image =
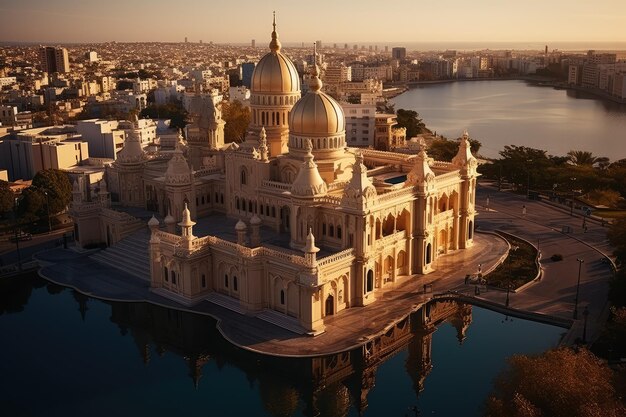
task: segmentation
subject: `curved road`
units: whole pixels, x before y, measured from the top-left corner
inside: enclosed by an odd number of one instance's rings
[[[475,224],[482,230],[502,230],[525,239],[538,246],[542,255],[541,264],[544,274],[541,280],[531,285],[519,293],[510,295],[510,307],[566,318],[573,318],[579,269],[578,259],[585,260],[580,266],[580,280],[578,310],[578,319],[567,336],[571,338],[582,337],[585,306],[589,312],[586,335],[588,340],[596,337],[606,317],[609,282],[613,272],[604,255],[612,256],[612,249],[606,237],[606,227],[596,221],[586,220],[587,231],[583,229],[583,216],[574,210],[574,216],[570,215],[570,210],[562,206],[557,207],[547,202],[529,200],[522,196],[507,192],[499,192],[496,187],[481,183],[477,190],[477,205],[480,212]],[[505,293],[486,293],[484,298],[504,303]],[[562,254],[563,261],[554,262],[549,258],[554,254]],[[564,228],[570,227],[571,233],[564,232]],[[563,342],[571,343],[574,339]]]

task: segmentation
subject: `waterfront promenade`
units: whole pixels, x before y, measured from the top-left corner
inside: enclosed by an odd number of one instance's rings
[[[588,307],[587,339],[591,340],[598,332],[607,313],[606,297],[611,268],[601,259],[612,251],[606,240],[606,229],[599,223],[587,221],[587,233],[582,228],[582,217],[570,216],[569,211],[507,192],[498,192],[496,188],[483,185],[478,188],[477,199],[479,214],[477,218],[478,231],[502,230],[525,239],[538,246],[543,255],[541,262],[543,277],[517,293],[511,293],[509,308],[505,307],[506,291],[482,288],[480,295],[474,295],[475,286],[465,284],[465,275],[477,272],[479,263],[484,274],[502,260],[508,249],[506,241],[487,233],[477,233],[471,249],[439,258],[436,265],[437,271],[385,290],[374,304],[364,308],[351,308],[325,320],[326,332],[316,337],[299,335],[255,317],[245,316],[207,301],[188,307],[150,292],[149,283],[92,261],[85,254],[71,250],[55,249],[36,256],[44,263],[51,262],[42,268],[41,275],[53,282],[74,288],[87,295],[106,300],[128,302],[148,302],[176,309],[210,315],[218,320],[218,329],[232,344],[260,353],[284,356],[313,356],[339,352],[358,346],[383,334],[386,330],[436,296],[455,297],[511,315],[544,321],[567,327],[573,323],[562,344],[571,344],[582,335],[584,321],[583,308]],[[578,270],[577,258],[583,259],[577,320],[572,320]],[[548,258],[555,253],[562,253],[564,260],[554,263]],[[432,284],[432,291],[424,292],[424,284]],[[571,229],[572,233],[562,233],[564,225]]]

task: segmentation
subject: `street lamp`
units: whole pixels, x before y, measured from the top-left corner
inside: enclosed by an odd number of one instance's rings
[[[584,259],[578,258],[577,259],[578,263],[579,261],[578,277],[576,291],[575,301],[575,305],[573,315],[573,319],[577,319],[578,314],[578,310],[579,290],[580,284],[581,272],[582,264],[584,263]]]
[[[14,202],[14,214],[15,226],[14,230],[15,234],[16,252],[18,260],[18,271],[22,269],[20,252],[19,247],[18,225],[18,218],[17,214],[18,206],[18,201],[19,201],[18,197],[15,197]]]
[[[531,166],[527,165],[527,199],[530,199],[530,167]],[[527,159],[526,163],[530,164],[532,163],[532,159]]]
[[[583,330],[582,341],[585,345],[586,343],[586,339],[587,321],[589,313],[588,306],[585,306],[585,308],[583,312],[584,320],[584,325]]]
[[[570,216],[573,216],[574,200],[574,194],[575,192],[574,187],[574,183],[576,180],[575,176],[569,179],[572,181],[572,194],[571,205]]]
[[[511,286],[510,282],[507,286],[507,290],[506,297],[505,306],[508,307],[509,307],[509,295]]]
[[[48,231],[50,234],[51,230],[51,219],[50,215],[49,196],[47,190],[44,190],[44,193],[46,197],[47,216],[48,224]]]

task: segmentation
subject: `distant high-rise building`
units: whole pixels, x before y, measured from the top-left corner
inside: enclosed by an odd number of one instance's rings
[[[385,53],[388,53],[388,46],[385,46],[384,49]]]
[[[251,42],[251,47],[254,48],[256,47],[256,43],[255,39],[252,39]]]
[[[404,47],[396,47],[392,48],[392,58],[395,59],[401,60],[406,58],[406,48]]]
[[[377,46],[376,44],[374,48],[377,53],[378,51],[378,44]]]
[[[96,62],[98,61],[98,57],[96,52],[94,51],[90,51],[85,53],[85,58],[90,62]]]
[[[547,56],[548,52],[548,45],[545,45],[545,53]]]
[[[322,48],[322,42],[321,40],[317,40],[316,42],[316,46],[318,50],[321,50]]]
[[[186,43],[188,43],[188,39],[186,36],[184,39],[185,44]]]
[[[203,42],[202,38],[201,40],[200,38],[199,43],[202,44]]]
[[[44,47],[39,48],[39,56],[43,71],[50,73],[65,73],[69,72],[69,61],[68,52],[66,48]]]
[[[373,46],[371,45],[369,45],[369,52],[372,52],[373,50]]]
[[[358,45],[356,44],[354,45],[353,46],[353,50],[358,50]]]
[[[337,49],[337,43],[334,43],[333,45],[333,49]]]
[[[349,46],[346,42],[344,45],[344,49],[348,49],[349,47]]]

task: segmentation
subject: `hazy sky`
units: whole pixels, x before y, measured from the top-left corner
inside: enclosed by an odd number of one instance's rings
[[[256,39],[259,45],[269,40],[272,10],[277,10],[278,31],[283,42],[299,42],[320,39],[325,42],[382,42],[501,41],[506,42],[597,41],[626,42],[626,0],[597,0],[593,1],[571,0],[441,0],[437,1],[399,0],[388,1],[372,0],[325,0],[309,1],[287,0],[68,0],[0,0],[0,41],[62,42],[141,41],[181,41],[186,36],[192,41],[241,43]]]

